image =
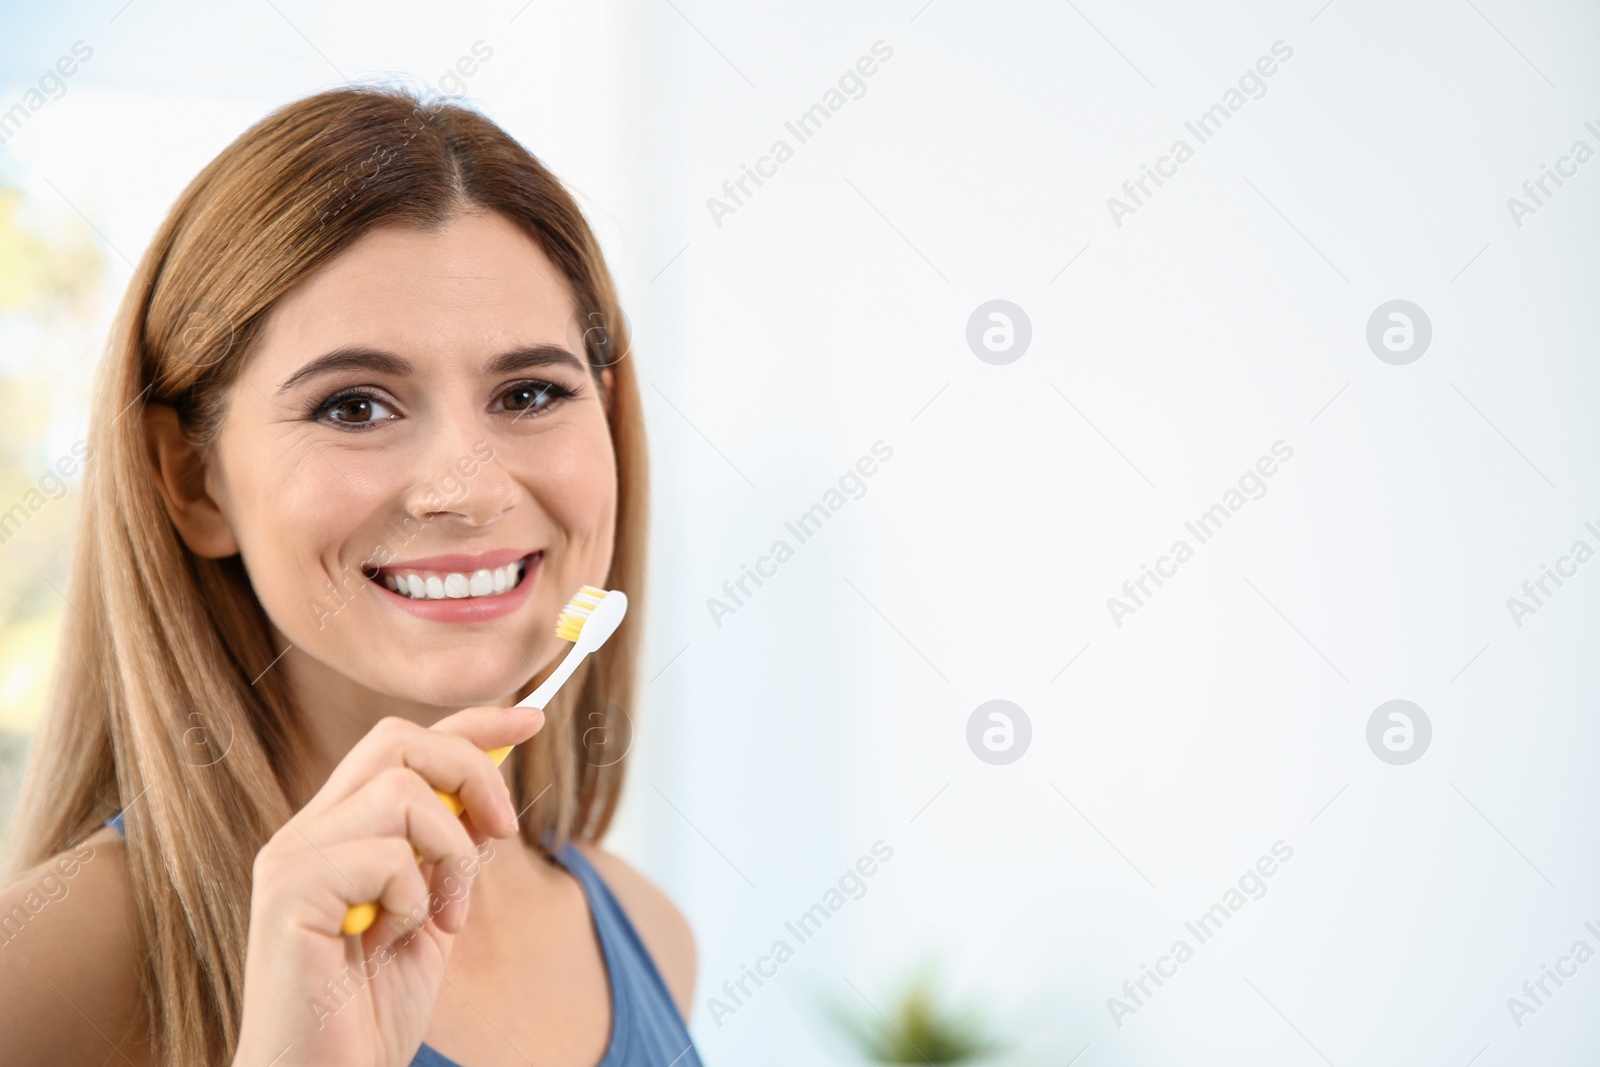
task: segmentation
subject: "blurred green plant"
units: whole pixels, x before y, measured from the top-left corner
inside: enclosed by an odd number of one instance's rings
[[[981,1010],[970,1006],[960,1009],[941,1006],[938,991],[939,979],[932,967],[923,966],[906,984],[901,993],[891,1003],[886,1014],[873,1007],[866,1010],[835,1000],[826,1005],[827,1012],[867,1057],[875,1062],[890,1064],[913,1063],[944,1064],[964,1062],[1001,1051],[1006,1046],[991,1035]]]
[[[90,226],[70,205],[34,196],[0,174],[0,841],[5,837],[27,749],[43,706],[64,603],[69,549],[77,505],[71,494],[41,493],[40,478],[67,452],[86,417],[94,350],[103,340],[109,267]]]
[[[82,314],[92,313],[91,300],[96,299],[105,269],[104,257],[87,235],[86,228],[62,217],[61,211],[47,212],[31,200],[23,190],[0,179],[0,313],[23,310],[38,316],[57,306]]]

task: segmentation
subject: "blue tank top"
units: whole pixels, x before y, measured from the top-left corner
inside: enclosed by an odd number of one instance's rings
[[[584,891],[602,949],[611,995],[612,1032],[607,1050],[597,1067],[703,1067],[680,1013],[648,951],[619,903],[588,861],[569,841],[551,855],[578,879]],[[423,1043],[411,1063],[411,1067],[463,1067]],[[126,834],[121,812],[105,822],[122,836]]]

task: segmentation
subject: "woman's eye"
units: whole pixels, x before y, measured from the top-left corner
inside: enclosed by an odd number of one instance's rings
[[[319,418],[326,421],[347,425],[368,425],[397,417],[384,401],[376,397],[360,394],[351,394],[331,399],[319,411]]]
[[[500,396],[505,410],[517,413],[519,416],[531,413],[536,413],[552,406],[559,401],[574,396],[573,392],[560,385],[544,382],[530,382],[518,384],[509,389]]]

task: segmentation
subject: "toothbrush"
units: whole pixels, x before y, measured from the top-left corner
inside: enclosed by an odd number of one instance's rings
[[[585,585],[571,598],[558,618],[555,633],[558,639],[574,643],[553,674],[516,706],[545,707],[588,655],[598,650],[617,630],[627,611],[627,595],[618,589],[609,591]],[[348,936],[361,934],[373,924],[378,914],[378,903],[369,902],[350,906],[341,925],[341,933]],[[440,790],[434,790],[442,803],[457,817],[466,810],[457,795]],[[514,746],[504,746],[487,751],[498,767]]]

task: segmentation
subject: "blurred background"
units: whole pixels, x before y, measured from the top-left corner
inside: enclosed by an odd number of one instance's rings
[[[110,2],[10,9],[0,39],[0,829],[10,812],[54,651],[80,474],[61,475],[86,429],[90,376],[135,260],[181,189],[227,143],[282,102],[349,81],[395,80],[466,100],[506,127],[569,184],[599,235],[632,322],[651,435],[655,516],[645,695],[613,847],[669,892],[694,925],[701,955],[692,1030],[707,1064],[1545,1065],[1591,1063],[1600,1048],[1600,784],[1600,561],[1600,329],[1599,9],[1582,3],[1308,1],[1304,3],[819,3],[761,8],[698,0],[417,4]]]

